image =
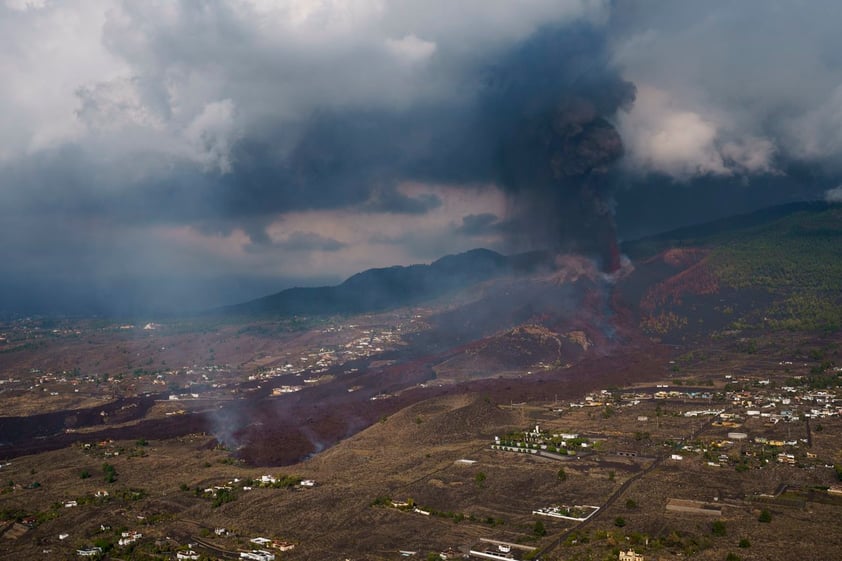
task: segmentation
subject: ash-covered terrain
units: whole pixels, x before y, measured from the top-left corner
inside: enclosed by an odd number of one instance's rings
[[[838,316],[838,206],[798,205],[739,220],[737,228],[714,224],[625,245],[632,258],[610,273],[594,258],[552,252],[508,257],[481,250],[442,259],[457,276],[407,302],[372,298],[363,312],[289,313],[295,291],[185,319],[127,323],[26,317],[4,324],[0,469],[8,482],[0,491],[0,539],[4,550],[23,558],[91,556],[110,559],[233,558],[243,554],[308,560],[336,554],[358,559],[393,559],[403,555],[565,559],[616,556],[621,549],[653,559],[801,558],[812,554],[789,540],[837,524],[841,401]],[[432,286],[444,273],[434,265],[360,273],[351,284],[357,294],[378,295],[383,287]],[[342,294],[341,287],[314,289],[296,305],[310,307],[320,293]],[[838,546],[832,537],[815,550],[830,556]],[[791,251],[807,243],[811,252]]]
[[[428,397],[456,392],[512,392],[514,402],[545,392],[579,391],[594,384],[628,383],[647,373],[644,368],[619,368],[633,357],[662,356],[676,345],[702,345],[716,337],[736,338],[743,330],[788,328],[832,330],[840,291],[835,282],[837,206],[794,207],[745,231],[717,232],[718,238],[675,234],[682,239],[635,242],[630,249],[652,247],[651,252],[609,274],[587,257],[547,252],[507,258],[486,250],[451,256],[431,265],[364,272],[336,288],[309,289],[311,296],[296,298],[301,291],[293,290],[240,306],[178,321],[123,325],[97,321],[22,319],[5,325],[3,348],[4,376],[2,387],[6,415],[1,419],[4,457],[62,447],[87,438],[162,438],[200,431],[215,435],[234,455],[256,465],[283,465],[317,453],[397,410]],[[811,243],[810,255],[765,242],[772,235],[790,244]],[[326,313],[335,294],[340,294],[338,310]],[[349,313],[349,300],[368,313]],[[393,295],[413,295],[411,304]]]

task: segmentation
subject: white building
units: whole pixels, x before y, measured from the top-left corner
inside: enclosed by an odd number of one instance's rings
[[[626,551],[620,551],[618,555],[618,561],[644,561],[644,557],[642,554],[638,554],[632,550]]]
[[[274,561],[275,555],[269,551],[261,550],[254,550],[247,552],[240,552],[240,559],[247,559],[253,561]]]

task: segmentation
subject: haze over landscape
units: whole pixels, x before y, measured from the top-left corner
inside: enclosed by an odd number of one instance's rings
[[[627,239],[783,202],[840,197],[840,38],[835,26],[841,9],[836,2],[721,2],[689,3],[584,1],[468,2],[263,2],[152,3],[10,0],[2,5],[0,196],[3,275],[0,308],[8,312],[129,314],[194,310],[235,303],[295,285],[332,284],[366,268],[429,262],[443,255],[482,246],[505,253],[557,247],[601,255],[611,214],[620,238]]]

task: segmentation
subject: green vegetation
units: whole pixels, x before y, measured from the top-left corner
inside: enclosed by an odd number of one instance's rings
[[[563,468],[560,468],[557,473],[557,477],[558,481],[566,481],[568,476]]]
[[[101,548],[102,552],[106,553],[112,549],[113,549],[114,545],[112,540],[103,537],[98,539],[94,541],[94,546]]]
[[[90,472],[86,469],[85,469],[81,471],[80,476],[81,479],[86,479],[91,477],[91,476]]]
[[[758,521],[762,523],[770,523],[772,520],[772,516],[770,512],[766,509],[763,509],[761,513],[758,518]]]
[[[217,508],[221,506],[226,503],[236,500],[236,494],[230,489],[218,489],[216,492],[212,502],[212,507]]]
[[[392,506],[392,499],[388,496],[377,496],[369,505],[373,507],[378,506],[385,506],[387,507]]]
[[[417,505],[413,498],[408,498],[404,501],[400,502],[395,502],[388,496],[379,496],[370,503],[370,507],[380,507],[395,508],[402,511],[410,511],[417,510],[425,512],[432,516],[443,518],[448,518],[457,524],[467,520],[474,523],[482,523],[492,526],[496,526],[505,524],[505,520],[488,516],[483,518],[471,513],[465,514],[465,513],[450,511],[443,511],[432,508]]]
[[[615,526],[620,527],[624,527],[626,524],[626,520],[622,517],[616,517],[614,521]]]
[[[701,551],[708,549],[712,546],[711,540],[704,536],[698,536],[676,530],[673,530],[660,541],[662,545],[674,551],[679,552],[686,556],[691,556]]]
[[[104,481],[107,483],[113,483],[116,479],[118,475],[116,469],[112,464],[104,463],[102,468],[104,476]]]
[[[486,474],[483,472],[478,472],[475,476],[475,481],[478,486],[483,486],[487,478]]]
[[[739,289],[760,290],[770,295],[772,302],[764,315],[767,319],[767,324],[774,328],[837,331],[842,327],[842,214],[841,208],[831,208],[819,213],[797,213],[756,229],[737,239],[720,245],[710,256],[710,264],[715,275],[725,285]]]
[[[719,537],[726,536],[727,532],[725,522],[721,520],[717,520],[712,523],[711,530],[712,535]]]
[[[540,537],[545,536],[547,533],[544,523],[540,520],[535,522],[533,529],[533,535]]]
[[[276,481],[272,483],[263,485],[261,486],[268,486],[274,488],[289,488],[297,486],[301,483],[302,479],[300,476],[290,475],[285,475],[281,474],[276,477]],[[256,483],[247,480],[245,484],[247,485]]]
[[[125,502],[131,502],[140,500],[148,496],[148,492],[144,489],[132,488],[124,489],[119,492],[118,497]]]
[[[667,282],[644,298],[644,305],[650,309],[641,322],[641,328],[653,334],[661,335],[689,328],[693,324],[683,307],[696,305],[687,301],[687,296],[714,295],[719,303],[710,305],[732,328],[741,330],[754,328],[835,332],[842,329],[842,207],[813,205],[771,213],[763,217],[704,226],[677,233],[671,239],[666,237],[638,245],[637,251],[651,252],[671,248],[708,248],[710,253],[679,280]]]
[[[750,545],[750,540],[747,538],[741,538],[738,545],[741,548],[749,548],[751,544]]]

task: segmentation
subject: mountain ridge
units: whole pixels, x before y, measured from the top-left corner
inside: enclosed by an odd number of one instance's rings
[[[538,251],[506,256],[488,249],[478,248],[461,253],[446,255],[428,264],[418,264],[370,269],[354,274],[338,285],[317,287],[295,287],[240,304],[215,309],[210,313],[228,315],[319,315],[359,313],[382,310],[422,302],[477,283],[509,274],[532,273],[551,266],[551,257],[548,252]]]
[[[541,250],[507,256],[488,249],[479,248],[460,253],[447,255],[427,264],[373,268],[351,275],[338,285],[314,287],[294,287],[242,303],[213,309],[207,314],[229,316],[295,316],[349,314],[373,312],[421,303],[473,285],[507,275],[524,275],[558,268],[553,252]],[[683,227],[658,234],[624,242],[621,247],[624,253],[634,261],[646,259],[668,248],[705,246],[710,244],[727,243],[750,235],[799,213],[808,213],[815,216],[839,206],[825,201],[804,201],[774,206],[713,221]]]

